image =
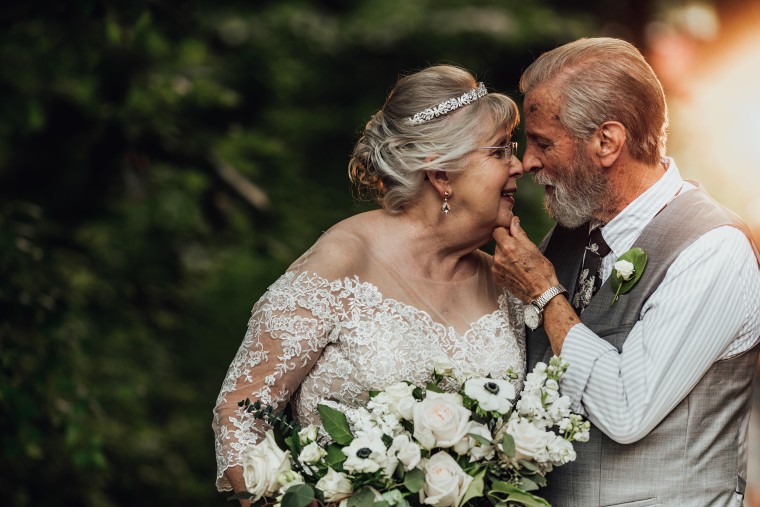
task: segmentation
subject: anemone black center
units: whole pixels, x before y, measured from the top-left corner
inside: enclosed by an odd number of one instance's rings
[[[499,385],[494,382],[488,382],[484,384],[484,389],[490,393],[495,395],[499,393]]]

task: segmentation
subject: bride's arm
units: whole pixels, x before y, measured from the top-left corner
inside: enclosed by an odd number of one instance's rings
[[[234,492],[239,492],[246,491],[246,487],[243,475],[243,470],[241,466],[234,466],[225,470],[224,475],[230,484]],[[240,500],[241,507],[249,507],[251,503],[249,500]]]
[[[245,491],[242,470],[246,449],[263,438],[267,426],[237,404],[247,398],[252,402],[259,400],[264,406],[271,405],[277,410],[281,410],[317,361],[329,339],[329,335],[335,324],[339,301],[331,291],[329,282],[313,274],[288,272],[280,278],[254,306],[245,337],[225,377],[214,411],[213,427],[216,439],[217,473],[217,489],[222,490]]]

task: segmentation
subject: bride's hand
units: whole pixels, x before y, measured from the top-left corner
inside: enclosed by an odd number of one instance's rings
[[[550,287],[555,286],[558,282],[553,266],[541,253],[528,237],[520,226],[518,217],[513,217],[509,229],[501,228],[496,228],[493,233],[493,237],[496,242],[492,272],[496,281],[507,288],[512,294],[526,303],[535,299]]]

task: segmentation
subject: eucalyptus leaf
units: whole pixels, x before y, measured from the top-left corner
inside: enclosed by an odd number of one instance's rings
[[[480,435],[472,433],[468,433],[468,436],[484,446],[488,446],[492,445],[492,441]]]
[[[511,458],[514,458],[516,454],[516,451],[514,439],[509,433],[504,433],[502,440],[502,446],[504,454]]]
[[[533,462],[526,460],[519,460],[519,464],[525,469],[529,471],[534,473],[539,471],[539,468]]]
[[[314,490],[311,486],[304,484],[300,484],[288,488],[284,495],[281,503],[282,507],[307,507],[315,498],[315,494]]]
[[[537,483],[530,479],[526,477],[522,477],[521,479],[522,489],[527,492],[532,491],[539,489],[539,485]]]
[[[349,445],[354,438],[352,434],[345,414],[337,410],[320,403],[317,407],[324,429],[336,443],[343,445]]]
[[[347,503],[347,507],[364,507],[368,505],[372,505],[375,501],[375,495],[370,489],[365,487],[361,489],[356,492],[348,499]]]
[[[420,469],[415,468],[407,472],[404,478],[404,482],[403,483],[405,488],[412,493],[416,493],[420,491],[424,485],[425,479],[424,474]]]

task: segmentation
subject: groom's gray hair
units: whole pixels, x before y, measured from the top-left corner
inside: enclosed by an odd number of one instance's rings
[[[657,163],[664,154],[667,135],[668,115],[664,92],[654,72],[636,47],[625,41],[613,38],[584,38],[564,45],[543,54],[525,70],[520,81],[520,90],[525,94],[538,87],[549,85],[560,91],[562,98],[560,121],[577,139],[587,140],[605,121],[617,121],[625,126],[627,133],[627,146],[632,158],[648,163]]]

